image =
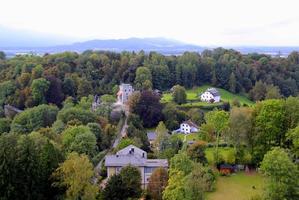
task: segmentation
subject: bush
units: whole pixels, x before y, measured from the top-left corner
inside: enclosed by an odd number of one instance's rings
[[[33,131],[35,131],[43,127],[47,127],[52,125],[55,122],[58,111],[58,109],[56,106],[46,105],[41,105],[28,109],[23,112],[22,112],[15,116],[14,120],[12,122],[11,127],[11,131],[15,133],[29,133]]]
[[[0,118],[0,135],[4,133],[8,133],[10,130],[10,126],[11,120],[6,118]]]
[[[73,108],[62,109],[58,114],[57,118],[66,124],[70,121],[73,120],[77,120],[81,122],[85,125],[88,123],[92,122],[96,122],[96,115],[89,110],[85,110],[80,108],[71,107]]]
[[[222,147],[227,147],[229,145],[226,143],[221,143],[217,146]]]
[[[214,144],[212,143],[208,143],[207,146],[209,148],[214,147]]]
[[[230,151],[229,149],[225,159],[225,162],[229,164],[235,164],[236,159],[235,150],[234,149],[230,149]]]

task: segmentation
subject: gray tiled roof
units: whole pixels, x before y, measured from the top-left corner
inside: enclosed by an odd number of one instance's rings
[[[205,91],[209,92],[214,96],[220,96],[220,95],[219,91],[215,88],[209,88]]]
[[[124,166],[131,165],[139,167],[168,167],[168,163],[167,159],[147,159],[146,152],[133,145],[131,145],[127,147],[119,151],[118,151],[116,155],[107,155],[105,158],[105,166],[116,167],[122,167]],[[127,151],[128,149],[132,149],[133,148],[136,150],[132,151]],[[144,152],[141,157],[140,153]]]
[[[105,166],[124,166],[128,165],[139,166],[145,166],[146,160],[145,158],[140,158],[133,155],[109,155],[105,157]]]
[[[107,155],[105,159],[105,166],[117,166],[121,167],[125,166],[130,165],[141,167],[143,166],[146,167],[168,167],[168,163],[167,159],[152,159],[140,158],[136,157],[133,155],[119,155],[121,156],[113,155]]]
[[[181,122],[187,124],[191,127],[199,128],[195,123],[190,120],[187,121]]]

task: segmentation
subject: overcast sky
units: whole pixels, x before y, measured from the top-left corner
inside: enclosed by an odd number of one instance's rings
[[[15,28],[73,37],[80,39],[96,39],[139,37],[165,37],[199,45],[232,46],[244,45],[291,46],[299,45],[299,0],[1,0],[0,13],[0,25]]]

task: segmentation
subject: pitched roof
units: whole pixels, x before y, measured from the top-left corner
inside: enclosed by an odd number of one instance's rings
[[[131,165],[139,167],[168,167],[168,163],[167,159],[152,159],[140,158],[136,157],[133,155],[109,155],[105,157],[105,166],[116,167],[122,167],[124,166]]]
[[[199,128],[195,123],[190,120],[187,121],[181,122],[187,124],[191,127]]]
[[[209,92],[214,96],[220,96],[220,95],[219,91],[215,88],[209,88],[205,91],[208,92]]]
[[[129,146],[117,152],[116,155],[107,155],[105,158],[105,166],[116,167],[121,167],[129,165],[131,165],[139,167],[143,166],[146,167],[168,167],[168,163],[167,159],[147,159],[147,157],[146,152],[133,145],[129,145]],[[132,153],[132,149],[136,149],[133,151]],[[141,152],[142,156],[140,154]]]
[[[155,132],[147,132],[148,141],[149,140],[155,140],[156,138],[157,137]]]
[[[120,150],[115,154],[120,155],[132,155],[130,154],[141,157],[145,157],[145,158],[147,157],[147,153],[143,150],[133,145],[130,145]]]
[[[145,158],[141,158],[133,155],[109,155],[105,157],[105,166],[124,166],[128,165],[139,166],[145,166],[146,160]]]

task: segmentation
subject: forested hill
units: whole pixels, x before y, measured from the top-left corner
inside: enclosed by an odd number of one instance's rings
[[[81,54],[70,52],[42,56],[18,56],[7,60],[2,53],[0,64],[0,103],[13,105],[21,109],[45,103],[52,103],[60,106],[62,102],[67,96],[82,97],[91,94],[115,94],[118,84],[122,82],[132,83],[139,89],[151,87],[155,89],[166,90],[177,84],[190,88],[204,84],[208,84],[237,93],[247,94],[251,99],[256,101],[268,98],[276,98],[280,96],[297,96],[299,84],[299,54],[295,51],[286,58],[273,58],[269,56],[258,54],[243,55],[236,51],[219,48],[214,50],[204,50],[202,54],[187,52],[179,56],[167,56],[153,52],[148,54],[141,51],[137,53],[124,52],[120,53],[110,52],[86,51]]]

